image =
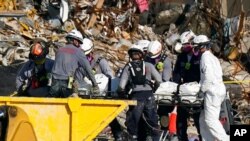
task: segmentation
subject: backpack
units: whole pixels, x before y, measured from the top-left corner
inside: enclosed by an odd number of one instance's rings
[[[145,63],[144,61],[139,61],[141,62],[129,62],[128,64],[130,72],[130,73],[132,80],[132,84],[135,85],[145,85],[146,83],[146,78]]]

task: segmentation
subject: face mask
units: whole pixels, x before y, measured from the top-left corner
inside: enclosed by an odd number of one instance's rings
[[[193,48],[191,44],[186,44],[188,45],[183,45],[183,51],[187,53],[191,52]]]
[[[93,59],[94,58],[90,55],[88,55],[86,56],[88,61],[91,62]]]
[[[193,51],[193,55],[195,56],[199,56],[200,55],[200,51],[199,50],[197,51]]]

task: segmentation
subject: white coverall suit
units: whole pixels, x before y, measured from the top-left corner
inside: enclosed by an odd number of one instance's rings
[[[225,98],[226,94],[226,90],[225,86],[223,82],[222,75],[223,75],[219,60],[209,51],[205,51],[202,55],[200,65],[201,80],[200,81],[201,87],[201,91],[205,93],[204,98],[204,110],[201,112],[199,121],[200,123],[200,131],[202,138],[203,141],[229,141],[229,137],[226,133],[222,125],[219,120],[219,117],[222,103]]]

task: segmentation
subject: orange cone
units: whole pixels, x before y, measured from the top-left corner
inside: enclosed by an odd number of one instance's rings
[[[177,130],[176,128],[177,114],[177,106],[175,106],[173,111],[170,113],[169,118],[169,124],[168,131],[169,129],[169,134],[176,134]]]

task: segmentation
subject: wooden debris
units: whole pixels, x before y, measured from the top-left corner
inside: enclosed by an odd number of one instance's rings
[[[21,17],[28,16],[25,14],[27,13],[22,10],[0,10],[0,17]]]
[[[94,23],[95,24],[97,16],[96,13],[93,13],[91,16],[91,17],[88,24],[87,28],[89,28],[93,27]],[[98,0],[98,1],[94,9],[95,12],[97,12],[102,6],[104,2],[104,0]]]

